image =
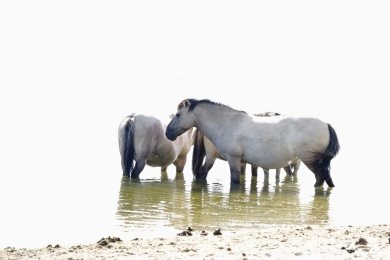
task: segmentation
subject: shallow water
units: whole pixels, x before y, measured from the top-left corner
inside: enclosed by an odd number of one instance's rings
[[[225,230],[251,229],[255,230],[267,225],[297,224],[302,225],[347,225],[388,223],[390,219],[390,207],[388,202],[389,176],[386,168],[372,163],[359,163],[363,147],[370,147],[371,143],[378,144],[380,139],[360,139],[354,138],[362,133],[350,134],[351,127],[347,124],[335,123],[341,145],[340,153],[332,162],[332,175],[336,188],[313,188],[315,176],[302,164],[297,177],[289,177],[282,171],[280,181],[275,180],[275,172],[271,170],[269,180],[265,182],[261,169],[257,178],[252,178],[248,165],[246,176],[242,176],[242,184],[231,187],[228,164],[219,160],[209,174],[207,184],[193,184],[189,162],[183,174],[176,175],[174,167],[169,167],[167,173],[161,173],[159,168],[146,167],[139,181],[122,178],[116,132],[121,116],[99,116],[89,118],[88,124],[80,124],[84,127],[67,128],[65,133],[61,128],[61,124],[55,125],[41,120],[30,125],[27,136],[24,127],[27,121],[19,121],[12,117],[0,118],[1,137],[0,194],[1,209],[0,234],[0,246],[36,247],[52,244],[68,245],[78,243],[93,243],[106,236],[118,236],[125,240],[136,237],[165,236],[174,235],[190,226],[196,230],[212,231],[218,228]],[[365,153],[364,162],[386,161],[386,153]],[[65,117],[61,122],[69,123]],[[80,123],[84,120],[81,114]],[[59,130],[62,135],[58,138]]]

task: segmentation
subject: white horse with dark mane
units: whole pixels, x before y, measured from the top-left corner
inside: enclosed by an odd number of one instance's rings
[[[124,118],[119,126],[118,135],[119,146],[123,176],[134,178],[138,178],[146,165],[154,167],[161,167],[161,171],[165,172],[168,166],[172,164],[176,166],[176,173],[183,172],[186,162],[188,153],[193,143],[192,136],[192,129],[190,128],[182,135],[174,141],[168,140],[165,135],[166,125],[161,120],[156,117],[138,114],[133,114]]]
[[[228,161],[231,175],[231,183],[240,183],[241,161],[267,169],[276,169],[285,167],[300,159],[314,174],[316,179],[315,187],[322,186],[325,181],[329,187],[335,187],[330,174],[330,162],[337,154],[340,147],[336,133],[331,125],[315,118],[305,118],[281,116],[273,117],[257,117],[234,109],[228,106],[207,100],[186,99],[178,105],[177,112],[166,129],[166,135],[170,140],[174,140],[190,128],[195,127],[207,136],[215,146],[220,154]]]
[[[195,180],[205,180],[209,172],[215,163],[216,159],[226,160],[218,151],[214,144],[200,131],[197,128],[194,133],[194,143],[192,159],[192,169],[193,175]],[[287,166],[283,168],[287,175],[296,175],[300,166],[300,160],[298,159]],[[258,167],[255,165],[251,165],[251,172],[253,177],[257,177],[258,173]],[[247,163],[241,161],[241,174],[245,174],[246,168]],[[263,168],[264,176],[267,179],[269,176],[269,169]],[[280,174],[281,168],[276,169],[276,179],[279,180],[280,178]],[[269,112],[261,114],[255,114],[255,116],[269,116]]]

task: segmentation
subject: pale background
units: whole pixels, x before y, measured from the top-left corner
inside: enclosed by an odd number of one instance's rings
[[[0,1],[0,201],[5,209],[0,217],[4,229],[9,226],[9,235],[16,222],[21,223],[40,219],[39,209],[33,204],[44,201],[53,206],[59,202],[83,201],[82,193],[90,200],[87,187],[81,179],[90,177],[90,184],[104,189],[105,184],[119,185],[120,172],[119,155],[117,148],[117,128],[122,118],[133,112],[154,114],[163,117],[175,112],[177,104],[184,98],[208,98],[247,112],[275,111],[290,115],[315,116],[332,124],[338,133],[341,145],[340,155],[333,163],[333,170],[365,189],[368,178],[384,185],[390,181],[388,166],[389,128],[388,124],[390,71],[390,9],[386,1]],[[23,213],[16,210],[21,205],[26,209]],[[76,204],[81,212],[86,204]],[[55,226],[54,222],[46,228]]]

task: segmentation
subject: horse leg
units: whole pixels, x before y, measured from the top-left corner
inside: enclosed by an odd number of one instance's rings
[[[264,180],[267,180],[268,182],[269,178],[269,169],[263,168],[264,176]]]
[[[252,178],[253,177],[257,177],[258,173],[258,167],[254,165],[251,165]]]
[[[291,164],[283,168],[287,175],[291,176],[292,175],[292,171],[291,166],[292,168]]]
[[[335,187],[335,186],[332,179],[330,175],[330,162],[329,160],[329,164],[324,171],[324,173],[323,173],[325,181],[329,187]]]
[[[334,187],[334,184],[332,179],[330,176],[330,159],[324,157],[320,154],[318,155],[309,159],[305,158],[306,159],[301,159],[306,166],[314,173],[316,180],[314,187],[322,187],[325,181],[329,187]]]
[[[245,175],[246,171],[246,166],[247,164],[243,162],[241,164],[241,171],[240,169],[241,175]]]
[[[298,159],[297,161],[292,164],[292,165],[294,169],[292,174],[295,175],[296,175],[300,167],[301,162],[302,161]]]
[[[140,173],[142,172],[146,164],[146,161],[144,160],[140,161],[136,161],[134,168],[134,169],[131,174],[131,178],[139,178]]]
[[[279,168],[280,169],[276,169],[276,179],[279,180],[280,178],[280,173],[281,169]]]
[[[167,168],[169,168],[167,166],[163,166],[162,168],[161,166],[161,172],[167,172]]]
[[[237,157],[232,157],[234,158],[229,158],[228,161],[230,169],[231,177],[231,184],[238,184],[240,183],[241,165],[241,158]]]
[[[176,173],[182,173],[184,171],[185,163],[186,165],[187,156],[179,156],[177,160],[174,163],[174,164],[176,167]]]
[[[316,180],[317,180],[314,186],[317,187],[322,187],[325,181],[329,187],[335,187],[335,186],[331,177],[330,174],[329,170],[324,170],[317,174],[316,175]]]
[[[194,177],[195,180],[206,180],[208,173],[211,169],[213,166],[216,159],[216,157],[208,158],[206,156],[206,161],[204,165],[201,168],[199,172]]]
[[[301,162],[299,159],[296,163],[295,161],[294,168],[294,172],[292,173],[296,175],[300,167],[301,163]]]

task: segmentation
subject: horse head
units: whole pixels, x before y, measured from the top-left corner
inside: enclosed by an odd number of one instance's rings
[[[194,120],[192,116],[191,118],[191,108],[192,104],[196,101],[193,99],[186,99],[179,103],[176,114],[172,117],[170,122],[167,127],[165,133],[167,138],[172,141],[176,140],[177,137],[181,135],[189,129],[194,126]]]

